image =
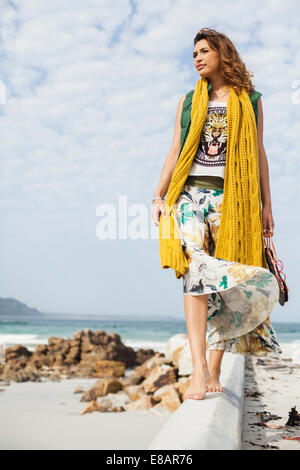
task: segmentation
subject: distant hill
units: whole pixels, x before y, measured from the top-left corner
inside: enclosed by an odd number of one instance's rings
[[[43,314],[35,308],[30,308],[24,303],[20,302],[15,299],[11,298],[0,298],[0,316],[9,315],[34,315],[39,316]]]

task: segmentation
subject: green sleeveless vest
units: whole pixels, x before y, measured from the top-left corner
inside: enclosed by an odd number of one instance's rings
[[[187,93],[183,105],[181,117],[181,148],[178,157],[179,158],[189,131],[191,120],[191,115],[192,99],[194,91],[195,90],[191,90],[191,91]],[[256,124],[257,126],[257,114],[258,116],[257,102],[262,93],[257,91],[253,90],[249,95],[253,108],[255,116]],[[208,94],[213,86],[208,82]]]

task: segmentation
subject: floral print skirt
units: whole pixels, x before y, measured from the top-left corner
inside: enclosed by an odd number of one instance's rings
[[[208,344],[209,350],[224,350],[229,352],[242,354],[265,355],[271,352],[277,354],[282,352],[276,338],[276,334],[270,322],[269,316],[279,297],[279,288],[276,278],[268,269],[252,265],[247,265],[214,257],[215,247],[217,241],[222,209],[223,189],[208,189],[191,185],[185,184],[176,202],[176,216],[181,239],[181,243],[189,264],[189,270],[183,275],[183,295],[208,295],[208,315],[207,320]]]

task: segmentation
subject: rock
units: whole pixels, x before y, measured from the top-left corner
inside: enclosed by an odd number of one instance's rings
[[[97,397],[101,397],[105,396],[110,393],[116,393],[123,389],[123,386],[120,381],[114,378],[104,378],[104,379],[97,382],[90,390],[94,392],[96,396]]]
[[[131,385],[124,387],[124,392],[128,395],[131,400],[136,400],[140,398],[144,393],[144,389],[142,385]]]
[[[179,357],[184,348],[184,345],[179,346],[177,349],[176,348],[173,352],[173,359],[172,363],[173,361],[174,366],[178,368],[179,362]]]
[[[48,379],[51,381],[55,382],[59,382],[61,381],[61,377],[60,375],[56,373],[51,373],[53,374],[49,374]]]
[[[38,368],[49,367],[50,365],[50,360],[48,356],[49,350],[47,345],[37,345],[33,354],[30,359],[31,364],[36,367]]]
[[[66,357],[70,350],[70,340],[68,339],[59,338],[55,337],[50,337],[48,340],[48,349],[47,356],[49,360],[49,365],[51,366],[56,365],[54,364],[60,365],[64,364],[64,361]],[[63,361],[60,361],[62,357]],[[58,362],[56,362],[57,360],[58,358]]]
[[[165,364],[160,365],[162,366],[157,366],[152,369],[148,377],[144,380],[142,384],[146,393],[155,392],[159,388],[165,385],[170,384],[176,382],[177,378],[177,369]]]
[[[66,354],[69,352],[70,344],[70,340],[54,337],[50,337],[48,340],[48,345],[38,345],[35,350],[31,358],[31,363],[38,367],[46,366],[48,367],[59,366],[63,366]]]
[[[126,411],[126,410],[125,408],[121,406],[116,406],[118,407],[113,407],[112,410],[112,412],[117,412]]]
[[[6,363],[12,362],[22,361],[27,362],[30,357],[31,357],[33,353],[26,348],[21,345],[17,344],[13,346],[6,348]]]
[[[186,399],[184,399],[184,394],[185,394],[191,382],[191,376],[187,377],[181,377],[178,382],[177,381],[174,385],[174,387],[177,391],[182,402]]]
[[[107,411],[111,411],[112,407],[113,407],[113,403],[110,396],[104,396],[106,397],[102,397],[96,402],[100,405],[101,405],[102,410]]]
[[[172,361],[173,361],[173,354],[176,349],[185,345],[187,341],[187,335],[183,333],[179,333],[174,335],[170,338],[169,339],[166,346],[166,353],[165,355],[167,360]]]
[[[76,346],[72,346],[72,343],[71,346],[70,350],[66,355],[64,363],[67,365],[77,364],[80,360],[80,353],[81,355],[80,345]]]
[[[188,340],[187,340],[186,344],[178,351],[177,356],[177,363],[176,367],[178,368],[178,375],[181,376],[188,376],[192,374],[193,370],[192,358],[191,353],[190,346]]]
[[[125,411],[126,407],[129,402],[129,398],[127,394],[123,392],[120,392],[115,394],[111,394],[111,393],[106,396],[99,399],[99,401],[95,400],[91,400],[86,407],[82,410],[80,414],[90,413],[95,411],[108,412],[118,412]]]
[[[45,356],[48,352],[48,346],[44,344],[40,344],[42,345],[37,345],[35,349],[34,354],[36,357],[43,356]]]
[[[61,367],[63,366],[65,361],[64,360],[64,356],[61,354],[57,354],[55,360],[55,365]]]
[[[144,378],[146,378],[154,368],[161,365],[165,363],[166,359],[164,354],[160,353],[156,353],[155,355],[147,360],[141,365],[136,367],[133,373],[133,374],[137,374],[143,377]]]
[[[143,364],[144,362],[155,355],[157,353],[152,349],[146,349],[148,350],[143,349],[140,349],[136,350],[136,364],[139,365]]]
[[[95,364],[95,370],[97,374],[97,376],[102,377],[109,376],[113,377],[117,377],[124,376],[125,374],[125,363],[120,361],[106,360],[102,360],[104,361],[97,361]],[[96,376],[96,374],[93,375]]]
[[[130,367],[136,365],[136,354],[133,348],[125,346],[120,339],[120,335],[112,332],[107,333],[103,330],[92,331],[88,329],[83,332],[81,339],[81,360],[85,362],[91,362],[95,363],[96,361],[109,360],[121,361],[125,363],[126,367]]]
[[[139,385],[144,379],[144,377],[135,371],[133,371],[130,375],[129,377],[122,381],[124,386],[133,385]]]
[[[187,376],[192,374],[193,369],[191,352],[189,343],[188,338],[186,334],[178,334],[171,337],[167,343],[166,352],[166,358],[171,359],[174,366],[178,368],[178,376]]]
[[[76,394],[84,393],[84,391],[81,387],[77,387],[74,391],[73,393]]]
[[[150,414],[165,415],[169,415],[173,413],[171,411],[166,408],[162,402],[159,402],[157,403],[148,411],[152,413]]]
[[[137,400],[130,402],[126,405],[126,409],[127,411],[131,410],[142,409],[148,409],[155,405],[155,402],[152,396],[144,395]]]
[[[181,400],[178,393],[173,384],[169,384],[164,386],[160,388],[153,394],[153,398],[154,400],[159,402],[170,411],[173,412],[181,405]]]
[[[121,411],[125,411],[126,409],[127,404],[130,403],[130,399],[126,393],[122,391],[117,392],[119,393],[109,393],[107,396],[99,398],[98,402],[102,405],[101,406],[105,407],[107,411],[118,411],[118,407],[120,412]]]
[[[160,353],[156,353],[154,356],[148,359],[142,364],[141,365],[136,367],[132,373],[131,372],[130,376],[123,381],[124,386],[131,385],[139,385],[143,380],[145,378],[149,375],[153,368],[165,363],[165,358],[164,354]]]
[[[84,415],[84,414],[93,412],[98,411],[105,411],[101,405],[96,402],[98,401],[90,401],[86,406],[80,413],[80,415]]]
[[[7,364],[7,366],[4,371],[2,375],[2,379],[9,379],[16,382],[25,382],[30,381],[35,382],[39,382],[41,381],[40,376],[40,374],[33,368],[29,365],[26,367],[18,369],[15,364]]]
[[[82,395],[82,396],[80,400],[82,402],[87,402],[96,401],[97,399],[97,395],[93,389],[92,389],[85,391]]]
[[[81,363],[74,366],[74,369],[70,369],[69,367],[69,371],[73,371],[73,375],[77,377],[93,377],[94,375],[94,366],[92,362],[91,364],[85,363]]]

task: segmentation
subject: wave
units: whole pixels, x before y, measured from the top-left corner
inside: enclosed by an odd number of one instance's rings
[[[123,342],[126,346],[131,347],[136,350],[139,349],[152,349],[156,351],[165,353],[166,343],[167,345],[167,340],[165,341],[139,340],[133,340],[127,339],[129,340],[123,340]]]
[[[6,347],[10,347],[14,345],[19,344],[25,346],[30,350],[34,350],[34,345],[44,344],[48,344],[48,337],[42,337],[38,335],[34,334],[0,334],[0,344],[5,344]],[[127,340],[123,340],[124,345],[130,347],[136,350],[141,348],[142,349],[152,349],[159,352],[165,352],[167,341],[161,341],[141,340],[129,339]]]
[[[10,347],[10,346],[18,344],[23,345],[29,345],[48,344],[48,338],[39,337],[38,335],[32,334],[0,334],[0,344],[5,344],[6,347]]]

